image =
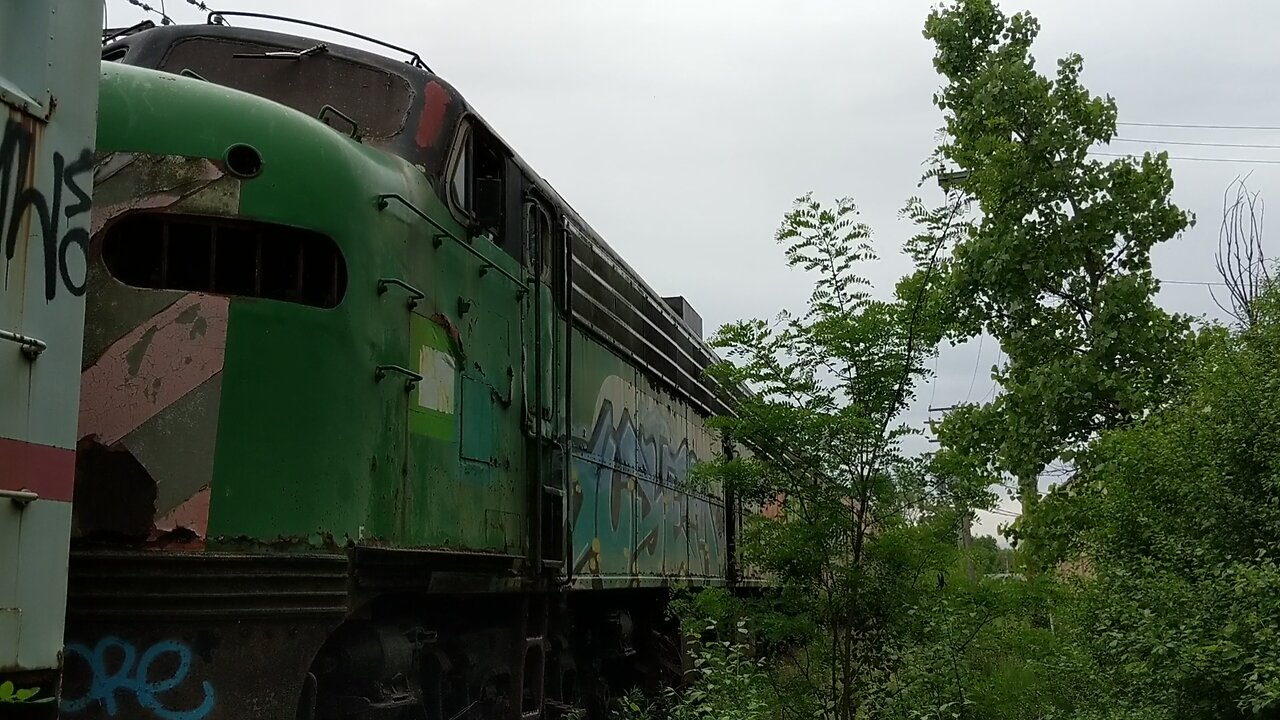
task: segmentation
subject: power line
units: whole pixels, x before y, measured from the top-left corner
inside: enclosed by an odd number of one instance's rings
[[[1280,160],[1237,159],[1229,158],[1213,158],[1178,156],[1169,155],[1168,160],[1211,162],[1228,163],[1257,164],[1280,164]],[[1090,155],[1109,157],[1137,159],[1139,157],[1131,154],[1110,153],[1090,151]]]
[[[1112,142],[1119,142],[1174,145],[1204,147],[1242,148],[1257,149],[1280,149],[1280,145],[1272,144],[1225,143],[1189,141],[1163,140],[1114,137]]]
[[[993,398],[997,388],[998,382],[993,377],[990,388],[986,395],[983,398],[981,402],[985,403],[989,399]],[[1001,363],[1004,357],[1003,354],[1003,347],[1000,347],[995,365],[998,367]]]
[[[1208,281],[1196,281],[1174,280],[1166,280],[1157,278],[1157,280],[1160,284],[1198,286],[1227,286],[1226,282]]]
[[[139,0],[124,0],[128,3],[148,12],[158,15],[161,19],[161,25],[170,25],[174,24],[173,20],[164,12],[162,10],[158,10]]]
[[[971,398],[981,361],[983,345],[985,337],[985,332],[979,335],[979,344],[970,386],[966,394],[965,403],[967,404]]]
[[[1159,123],[1136,122],[1117,122],[1116,124],[1120,126],[1152,127],[1163,128],[1206,129],[1231,130],[1250,130],[1273,131],[1280,131],[1280,126],[1227,125],[1201,124]]]

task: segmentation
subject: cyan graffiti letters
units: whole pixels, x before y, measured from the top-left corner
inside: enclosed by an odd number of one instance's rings
[[[692,568],[691,560],[698,564],[703,574],[712,574],[719,568],[721,527],[714,522],[716,515],[723,516],[723,509],[704,499],[691,495],[681,487],[690,469],[698,460],[685,437],[674,442],[662,423],[636,425],[629,410],[624,408],[615,419],[615,405],[604,399],[597,414],[590,440],[574,454],[579,491],[574,494],[571,509],[575,572],[591,574],[674,574]]]
[[[54,301],[60,286],[76,297],[84,295],[86,284],[83,270],[74,278],[68,255],[73,248],[78,251],[83,266],[87,268],[88,230],[83,227],[70,227],[63,232],[63,219],[71,226],[73,221],[91,210],[91,199],[80,179],[93,171],[93,156],[89,149],[82,150],[78,158],[69,162],[59,151],[52,155],[53,176],[47,187],[32,186],[34,171],[32,163],[36,161],[36,134],[25,122],[9,119],[0,142],[0,236],[3,240],[6,284],[9,276],[9,265],[17,253],[18,245],[28,214],[37,227],[41,240],[44,271],[45,301]],[[64,206],[64,188],[75,200]]]
[[[155,643],[140,654],[134,644],[113,636],[104,637],[91,649],[86,645],[74,643],[66,645],[68,664],[75,658],[86,664],[91,680],[88,689],[77,698],[65,693],[60,709],[67,714],[78,714],[97,707],[109,717],[116,718],[123,698],[132,697],[137,707],[162,720],[203,720],[215,707],[214,689],[208,681],[202,682],[196,697],[200,698],[196,707],[189,709],[173,708],[163,696],[177,691],[190,697],[195,690],[185,687],[192,662],[192,652],[185,644],[171,640]],[[126,711],[123,717],[131,717],[132,713]]]

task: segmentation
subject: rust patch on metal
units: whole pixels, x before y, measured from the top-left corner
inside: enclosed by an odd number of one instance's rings
[[[92,437],[104,445],[112,445],[223,369],[229,302],[227,298],[192,293],[184,297],[111,345],[82,376],[79,430],[81,437]]]
[[[434,322],[445,330],[450,340],[452,348],[456,356],[460,359],[465,358],[460,331],[443,313],[435,313],[429,318]]]
[[[160,519],[155,524],[156,529],[163,532],[186,530],[201,538],[207,535],[209,510],[211,494],[210,488],[205,487],[189,499]]]

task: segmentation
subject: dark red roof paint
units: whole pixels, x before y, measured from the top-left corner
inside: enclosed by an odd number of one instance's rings
[[[0,490],[25,490],[37,493],[40,499],[67,502],[72,501],[75,475],[75,451],[9,439],[0,438]]]
[[[438,138],[441,132],[446,111],[450,98],[446,90],[435,80],[429,80],[425,86],[424,95],[424,107],[415,137],[416,144],[422,148],[430,147]]]

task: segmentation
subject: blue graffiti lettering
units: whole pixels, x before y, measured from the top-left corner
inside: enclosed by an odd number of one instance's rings
[[[92,682],[85,694],[77,698],[64,698],[60,709],[69,715],[81,712],[98,703],[109,717],[116,717],[118,711],[117,692],[134,696],[138,705],[163,720],[202,720],[214,709],[214,690],[208,681],[202,683],[204,699],[197,708],[186,710],[173,710],[158,696],[176,689],[186,681],[192,662],[192,653],[188,647],[176,641],[162,641],[151,646],[138,658],[137,648],[115,636],[101,638],[92,650],[85,645],[74,643],[66,645],[68,656],[77,656],[87,664],[92,676]],[[169,653],[176,657],[177,666],[167,678],[152,678],[152,664]]]
[[[617,408],[607,399],[601,402],[589,439],[578,446],[573,460],[576,483],[571,500],[574,572],[587,575],[646,574],[674,574],[717,575],[723,571],[724,508],[719,503],[690,494],[682,487],[690,470],[699,461],[683,432],[673,433],[658,416],[650,423],[638,423],[629,408]]]

